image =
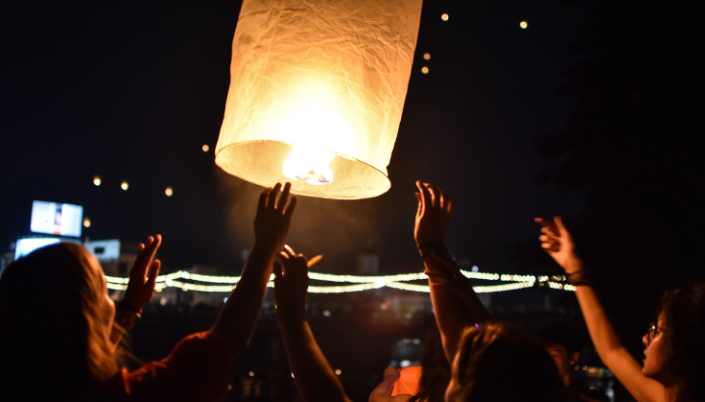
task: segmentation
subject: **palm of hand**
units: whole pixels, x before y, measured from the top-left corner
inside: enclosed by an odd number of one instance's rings
[[[277,264],[275,267],[275,301],[277,308],[277,313],[282,316],[305,318],[306,298],[309,283],[307,261],[303,254],[296,255],[293,249],[286,245],[285,248],[280,254],[283,263],[283,267]]]
[[[258,204],[258,208],[254,223],[254,229],[256,241],[261,244],[273,247],[276,250],[280,250],[283,246],[287,234],[290,226],[291,219],[297,200],[293,195],[287,207],[291,183],[286,183],[277,203],[277,196],[281,187],[281,183],[277,183],[273,188],[264,190],[260,196]]]
[[[161,264],[160,260],[154,260],[154,256],[161,243],[161,236],[157,234],[154,238],[150,236],[146,244],[140,244],[137,258],[133,267],[130,271],[130,278],[123,302],[133,309],[140,310],[152,300],[156,282],[156,278],[159,272]]]
[[[441,242],[450,223],[452,212],[452,204],[447,195],[440,190],[427,183],[416,182],[420,193],[416,193],[418,201],[418,208],[416,216],[414,235],[418,247],[433,243]]]

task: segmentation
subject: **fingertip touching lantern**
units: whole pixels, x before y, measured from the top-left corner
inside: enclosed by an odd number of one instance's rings
[[[230,84],[224,118],[216,151],[216,164],[228,173],[262,186],[270,186],[277,182],[292,181],[292,193],[309,196],[340,199],[357,199],[375,197],[387,191],[391,186],[387,170],[399,127],[409,82],[421,15],[422,0],[243,0],[233,42]]]

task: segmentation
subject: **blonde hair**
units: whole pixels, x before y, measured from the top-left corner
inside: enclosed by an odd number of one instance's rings
[[[0,333],[0,373],[3,379],[0,391],[1,395],[17,395],[26,400],[28,391],[38,400],[36,393],[47,392],[56,399],[87,400],[98,385],[117,373],[122,362],[122,353],[114,351],[110,341],[110,328],[106,328],[105,322],[110,319],[103,308],[106,291],[100,268],[91,264],[90,255],[82,246],[69,243],[59,243],[38,250],[8,266],[0,279],[0,325],[3,329]]]

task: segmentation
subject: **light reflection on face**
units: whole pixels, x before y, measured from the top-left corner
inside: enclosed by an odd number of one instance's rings
[[[664,376],[663,364],[666,356],[665,341],[663,330],[660,330],[649,342],[649,334],[644,335],[642,341],[645,347],[642,373],[647,377],[648,377],[663,383],[665,379]],[[661,313],[658,319],[657,326],[662,329],[665,327],[665,318],[663,313]]]

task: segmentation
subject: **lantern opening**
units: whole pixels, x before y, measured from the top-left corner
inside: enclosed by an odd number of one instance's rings
[[[333,152],[322,149],[318,149],[298,146],[293,146],[291,153],[283,165],[283,172],[285,176],[291,179],[314,185],[325,185],[331,183],[333,179],[333,172],[330,168],[330,162],[334,159],[336,154]]]

